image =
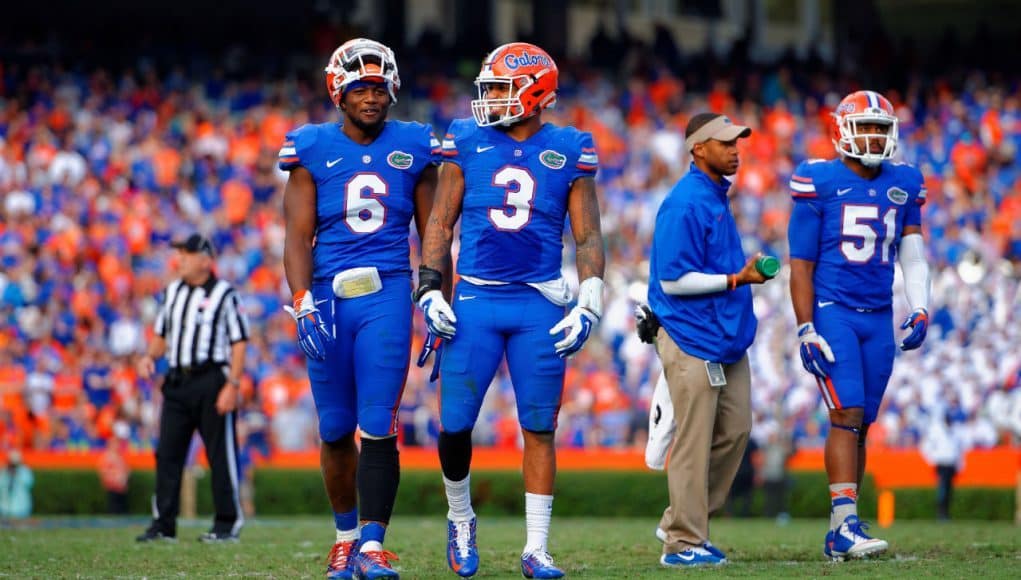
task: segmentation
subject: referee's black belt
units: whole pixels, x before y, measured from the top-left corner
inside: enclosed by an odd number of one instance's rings
[[[177,379],[191,378],[213,370],[219,370],[223,364],[211,361],[209,361],[196,365],[177,367],[171,368],[168,373],[168,378]]]

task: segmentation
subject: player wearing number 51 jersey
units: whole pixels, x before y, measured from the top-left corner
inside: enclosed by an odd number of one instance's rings
[[[929,276],[921,233],[921,210],[926,194],[921,173],[912,166],[890,161],[897,148],[898,124],[891,102],[873,91],[860,91],[845,97],[835,112],[834,140],[840,159],[807,161],[796,169],[790,182],[794,205],[788,231],[791,259],[791,294],[796,317],[803,367],[815,376],[832,420],[825,451],[831,498],[831,522],[823,553],[832,558],[858,557],[887,550],[887,542],[869,536],[856,512],[857,494],[865,464],[865,440],[870,423],[874,423],[892,368],[896,348],[891,321],[894,261],[899,259],[904,275],[906,296],[912,312],[900,329],[911,329],[899,346],[904,350],[919,348],[926,335]]]
[[[487,390],[504,355],[511,375],[524,442],[524,476],[527,535],[520,570],[526,578],[557,578],[563,575],[546,550],[555,470],[554,432],[563,389],[565,359],[580,349],[601,316],[604,258],[594,180],[598,162],[590,134],[541,122],[541,111],[555,103],[558,71],[552,59],[541,48],[523,42],[500,46],[486,57],[476,83],[479,97],[471,103],[475,119],[455,120],[443,140],[443,156],[436,201],[426,232],[416,301],[423,310],[431,333],[444,339],[441,366],[441,432],[438,445],[449,507],[447,563],[461,577],[473,576],[480,566],[475,539],[475,518],[470,499],[471,434]],[[564,224],[568,215],[576,244],[578,277],[581,282],[577,305],[564,315],[572,297],[561,274]],[[460,277],[451,307],[442,296],[442,270],[449,267],[453,228],[461,220],[460,252],[457,267]]]
[[[280,152],[279,166],[290,173],[284,196],[286,227],[284,266],[294,298],[292,313],[297,323],[300,343],[308,358],[308,370],[319,421],[322,473],[334,514],[337,539],[328,561],[328,578],[390,578],[398,576],[388,563],[393,554],[382,549],[385,531],[391,515],[399,479],[396,414],[405,383],[410,355],[412,305],[410,300],[409,223],[414,217],[420,236],[432,205],[440,146],[426,125],[385,120],[400,85],[395,57],[388,47],[368,39],[353,39],[335,50],[326,69],[327,88],[344,121],[305,126],[288,134]],[[355,444],[355,428],[360,429],[361,451]]]

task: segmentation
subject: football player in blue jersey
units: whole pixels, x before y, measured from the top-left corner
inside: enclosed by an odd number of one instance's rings
[[[524,440],[524,474],[527,540],[520,560],[525,578],[557,578],[564,575],[548,553],[547,540],[552,507],[555,466],[554,432],[562,395],[566,358],[580,350],[602,315],[604,254],[594,176],[599,165],[591,135],[569,127],[558,127],[542,121],[541,112],[555,102],[559,70],[546,52],[530,43],[511,43],[497,48],[486,57],[476,83],[479,97],[471,103],[474,119],[455,119],[443,141],[444,164],[441,168],[436,202],[427,228],[415,300],[424,313],[430,332],[444,340],[441,366],[441,430],[438,445],[448,502],[448,564],[461,577],[473,576],[480,567],[475,533],[476,519],[470,500],[471,437],[485,394],[505,354],[515,393],[518,417]],[[573,233],[580,290],[577,302],[564,316],[572,295],[561,273],[564,226],[568,215]],[[461,227],[458,266],[459,279],[452,307],[442,296],[443,271],[450,267],[454,227],[460,217]]]
[[[284,264],[294,303],[288,310],[296,320],[300,345],[307,356],[309,376],[318,415],[323,479],[335,515],[336,541],[328,560],[328,578],[397,578],[388,560],[396,557],[383,549],[384,534],[390,519],[399,481],[396,414],[407,375],[412,327],[409,223],[414,218],[420,237],[433,204],[440,148],[428,125],[385,120],[400,85],[395,55],[388,47],[368,39],[353,39],[335,50],[325,70],[327,90],[342,115],[342,122],[303,126],[289,133],[280,152],[279,167],[290,172],[284,196],[286,228]],[[360,433],[360,452],[355,439],[356,428]]]
[[[833,160],[810,160],[800,164],[789,181],[794,203],[788,231],[791,260],[791,295],[798,328],[802,365],[816,377],[832,423],[825,447],[825,462],[830,484],[831,518],[824,554],[836,560],[886,551],[888,542],[869,536],[857,513],[857,496],[865,465],[866,436],[870,425],[874,422],[892,369],[896,346],[891,322],[894,259],[901,263],[910,314],[899,328],[909,331],[899,344],[902,350],[917,349],[925,339],[928,322],[929,273],[921,230],[921,208],[927,196],[921,173],[912,166],[890,161],[897,149],[898,121],[890,101],[873,91],[859,91],[844,97],[835,112],[834,142],[840,158]]]

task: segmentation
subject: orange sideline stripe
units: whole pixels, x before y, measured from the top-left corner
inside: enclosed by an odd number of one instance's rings
[[[916,450],[869,449],[868,471],[874,478],[878,488],[933,487],[936,483],[935,470],[925,462]],[[954,482],[959,486],[988,487],[1015,487],[1021,462],[1021,449],[1002,446],[992,449],[970,451],[965,458],[965,466]],[[645,471],[644,455],[642,451],[605,449],[597,450],[560,449],[557,461],[559,470],[588,471]],[[103,451],[73,452],[23,451],[24,463],[35,469],[95,469]],[[485,470],[520,470],[522,458],[521,450],[497,448],[476,448],[473,453],[473,468]],[[299,452],[277,452],[270,459],[256,462],[261,467],[303,469],[319,469],[319,451],[314,450]],[[405,448],[400,451],[402,468],[420,470],[440,470],[436,449]],[[792,471],[824,471],[822,448],[797,451],[790,464]],[[155,469],[155,454],[151,452],[127,452],[126,457],[131,469]],[[205,455],[199,454],[199,462],[205,466]]]

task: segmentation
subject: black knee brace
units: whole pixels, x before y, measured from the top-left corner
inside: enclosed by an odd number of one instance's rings
[[[831,427],[851,432],[858,436],[861,441],[861,427],[849,426],[835,423],[831,421]]]
[[[864,448],[866,444],[866,438],[867,434],[870,424],[863,424],[860,429],[858,435],[858,448]]]
[[[360,500],[360,515],[362,520],[381,522],[387,524],[391,517],[400,479],[399,454],[397,447],[397,438],[393,436],[382,439],[374,439],[362,438],[358,464],[357,479],[358,492]]]
[[[472,456],[471,430],[454,433],[441,431],[438,440],[438,452],[444,477],[451,481],[460,481],[465,479],[469,473]]]

